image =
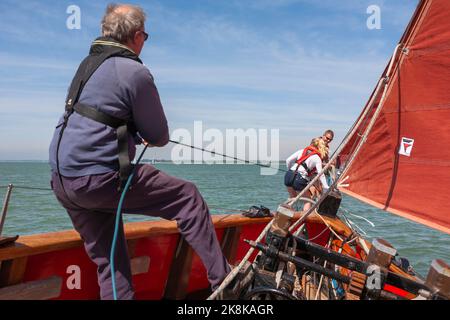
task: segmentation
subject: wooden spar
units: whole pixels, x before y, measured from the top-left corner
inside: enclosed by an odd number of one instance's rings
[[[320,265],[302,258],[279,251],[272,250],[271,248],[266,245],[260,243],[256,243],[252,241],[249,241],[249,245],[258,249],[267,255],[273,258],[277,258],[283,261],[287,262],[291,262],[300,267],[306,268],[314,272],[320,273],[327,277],[335,279],[341,282],[347,284],[351,282],[351,278],[340,273],[323,267]]]
[[[367,264],[362,261],[357,259],[343,254],[313,243],[307,240],[294,236],[293,239],[295,239],[298,249],[308,252],[311,256],[318,256],[330,262],[348,269],[362,273],[366,272]]]
[[[307,251],[311,255],[320,257],[332,263],[343,267],[350,270],[365,274],[372,261],[362,261],[325,248],[319,245],[310,242],[304,239],[297,237],[293,237],[297,242],[297,246],[299,249]],[[399,287],[407,288],[410,293],[418,294],[420,289],[424,289],[428,290],[428,287],[418,282],[394,273],[390,271],[387,271],[387,281],[389,284],[393,284]],[[389,260],[389,265],[386,264],[386,268],[391,264]]]
[[[13,189],[13,184],[9,184],[7,190],[4,200],[1,213],[0,214],[0,246],[6,245],[12,243],[17,240],[19,236],[18,235],[10,237],[5,237],[1,236],[6,218],[6,216],[12,191]]]
[[[9,184],[8,187],[4,200],[0,217],[0,236],[1,236],[3,229],[4,223],[6,219],[6,215],[9,203],[10,197],[12,192],[13,186],[12,184]]]

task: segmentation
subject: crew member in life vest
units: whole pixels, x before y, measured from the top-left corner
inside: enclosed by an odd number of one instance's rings
[[[330,130],[326,130],[320,138],[324,141],[326,148],[327,153],[325,157],[322,159],[323,165],[325,165],[329,162],[330,152],[330,143],[333,141],[334,137],[334,133],[333,131],[329,129]],[[331,182],[335,177],[336,173],[335,172],[336,162],[337,161],[333,160],[330,167],[327,169],[325,173],[327,181],[330,185],[333,182]]]
[[[322,160],[327,154],[325,143],[321,138],[316,138],[311,141],[311,145],[294,153],[289,157],[287,158],[286,163],[288,170],[285,175],[284,182],[287,188],[290,197],[294,197],[308,185],[314,175],[322,170]],[[321,175],[320,180],[323,189],[329,189],[325,176]],[[307,210],[310,208],[311,204],[306,202],[302,210]],[[312,194],[309,190],[304,195],[304,197],[311,198]]]
[[[82,62],[71,84],[66,102],[65,111],[58,123],[49,150],[49,155],[52,172],[51,184],[57,198],[67,211],[75,228],[82,237],[88,255],[96,265],[101,299],[113,298],[110,262],[110,254],[114,231],[116,212],[123,187],[131,172],[131,160],[135,157],[136,144],[145,143],[158,147],[168,144],[169,132],[165,115],[153,77],[148,68],[143,65],[139,57],[148,36],[145,30],[145,14],[141,8],[133,5],[109,5],[101,23],[103,36],[93,42],[88,56]],[[199,256],[206,268],[208,279],[214,290],[231,270],[221,250],[207,205],[196,187],[193,183],[170,176],[148,164],[137,166],[123,206],[123,212],[130,214],[142,214],[176,221],[181,234]],[[115,279],[118,299],[134,299],[134,292],[128,250],[121,220],[115,253]]]
[[[329,144],[333,141],[334,137],[334,133],[333,131],[329,129],[330,130],[326,130],[320,138],[324,141],[326,150],[327,150],[327,155],[324,157],[323,162],[323,163],[327,163],[328,162],[329,152],[329,148],[330,148]]]

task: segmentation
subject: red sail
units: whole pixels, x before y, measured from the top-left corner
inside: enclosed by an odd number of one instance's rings
[[[399,52],[396,56],[385,93],[385,97],[380,106],[381,110],[360,151],[342,178],[349,177],[343,184],[349,184],[342,191],[369,204],[450,234],[450,0],[423,0],[419,5],[400,42]],[[375,100],[371,109],[363,118],[357,131],[341,154],[342,160],[347,161],[374,114],[375,109],[381,100],[381,93]]]

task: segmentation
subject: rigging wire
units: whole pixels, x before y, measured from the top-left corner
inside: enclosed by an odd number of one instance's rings
[[[288,172],[288,170],[283,169],[276,167],[246,160],[235,157],[229,156],[225,154],[218,153],[214,151],[186,144],[178,141],[170,140],[169,141],[169,142],[180,145],[212,154],[221,156],[225,158],[229,158],[237,161],[241,161],[245,163],[271,169],[274,169],[278,171],[284,172]],[[22,186],[18,185],[14,185],[15,190],[16,189],[25,189],[34,190],[49,191],[53,191],[51,188],[35,187]],[[246,210],[234,209],[226,209],[228,211],[237,211],[241,212]],[[0,188],[1,189],[8,188],[8,186],[3,186],[3,184]],[[219,209],[223,209],[225,208],[216,208]],[[145,150],[147,147],[146,145]]]
[[[54,191],[50,188],[36,187],[31,187],[23,186],[13,185],[14,189],[27,189],[32,190],[49,191]],[[7,186],[0,186],[0,189],[7,188],[9,187]]]
[[[169,142],[191,148],[197,150],[210,153],[210,154],[222,156],[222,157],[244,162],[248,164],[250,164],[262,167],[274,169],[283,172],[287,172],[289,171],[280,168],[269,166],[271,165],[266,165],[255,162],[250,161],[248,160],[240,159],[236,157],[229,156],[225,154],[218,153],[214,151],[186,144],[179,142],[180,141],[169,140]]]

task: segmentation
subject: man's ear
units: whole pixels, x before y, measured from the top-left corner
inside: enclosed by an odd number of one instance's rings
[[[136,43],[137,38],[136,40],[137,34],[136,32],[133,37],[129,40],[131,44],[135,45],[137,42]]]

